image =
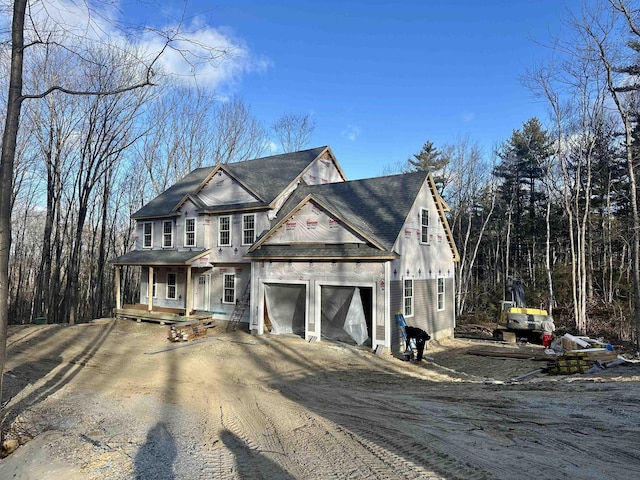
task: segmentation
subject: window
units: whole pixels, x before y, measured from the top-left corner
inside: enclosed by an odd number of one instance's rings
[[[218,244],[221,246],[231,246],[231,216],[220,216],[219,219],[219,233]]]
[[[445,310],[445,279],[442,277],[437,277],[437,311],[441,311]]]
[[[421,209],[420,222],[421,220],[421,227],[420,242],[424,244],[428,244],[429,242],[428,230],[429,224],[429,212],[425,209]]]
[[[168,248],[173,248],[173,221],[163,221],[163,247]]]
[[[152,277],[152,296],[153,298],[157,298],[157,274],[154,270]]]
[[[231,304],[235,303],[235,274],[224,274],[223,285],[223,303],[227,304]]]
[[[185,247],[192,247],[196,246],[196,222],[195,218],[187,218],[185,221]]]
[[[414,290],[413,279],[404,279],[403,297],[404,315],[406,317],[412,317],[414,313],[413,308],[413,300]]]
[[[153,228],[153,223],[149,222],[145,222],[144,224],[143,222],[143,248],[152,248]]]
[[[176,299],[177,294],[176,273],[167,273],[167,283],[166,298],[169,299]]]
[[[255,214],[247,214],[242,216],[242,245],[252,245],[255,240]]]

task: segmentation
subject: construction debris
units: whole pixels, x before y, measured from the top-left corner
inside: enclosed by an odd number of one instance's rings
[[[206,337],[208,334],[208,328],[206,325],[198,324],[192,324],[190,325],[173,325],[170,327],[168,339],[173,342],[184,342]]]
[[[521,347],[482,347],[467,349],[468,354],[483,356],[521,359],[538,360],[548,362],[546,368],[542,368],[511,379],[511,381],[521,381],[544,372],[554,375],[566,375],[578,373],[594,373],[603,369],[626,363],[625,359],[619,356],[613,347],[601,339],[596,340],[586,337],[567,334],[554,340],[550,348],[541,351],[539,348]]]
[[[594,373],[605,368],[625,363],[625,360],[618,356],[613,347],[609,344],[602,341],[601,339],[595,340],[588,337],[579,337],[567,334],[559,338],[560,342],[555,342],[554,349],[561,355],[547,365],[549,374],[561,374],[565,375],[577,373]]]

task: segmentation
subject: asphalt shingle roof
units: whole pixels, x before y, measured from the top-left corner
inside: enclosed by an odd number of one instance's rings
[[[335,212],[343,219],[361,232],[374,240],[388,251],[392,249],[420,189],[428,176],[427,170],[419,172],[344,182],[320,185],[307,185],[298,187],[279,212],[277,221],[287,218],[295,207],[309,195]]]
[[[343,258],[366,260],[392,259],[398,257],[397,254],[377,249],[365,244],[298,244],[294,245],[263,245],[259,248],[245,255],[245,257],[255,260],[263,259],[284,260],[288,259],[297,260],[303,259],[326,260],[331,260]]]
[[[173,250],[134,250],[112,260],[111,263],[115,265],[187,265],[203,255],[207,252],[206,250],[196,251],[185,250],[181,251]]]
[[[220,167],[226,171],[256,194],[263,203],[255,203],[256,207],[268,205],[316,159],[327,147],[323,146],[312,149],[260,158],[246,161],[226,164]],[[148,203],[131,216],[135,219],[140,219],[167,216],[173,214],[176,208],[186,195],[191,195],[192,199],[200,209],[207,210],[208,206],[201,203],[197,195],[197,191],[204,181],[209,177],[216,167],[211,166],[197,169],[191,172]],[[212,206],[214,210],[219,206]]]

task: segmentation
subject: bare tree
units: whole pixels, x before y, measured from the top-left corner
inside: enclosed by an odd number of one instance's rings
[[[92,16],[88,14],[86,28],[73,28],[52,17],[45,4],[26,0],[14,0],[12,13],[10,70],[0,164],[0,373],[4,368],[6,353],[6,341],[8,321],[9,275],[9,261],[12,235],[11,230],[11,221],[15,166],[18,133],[20,128],[22,108],[25,101],[41,99],[57,91],[73,95],[91,95],[99,97],[114,95],[148,86],[153,84],[154,69],[163,53],[176,45],[184,59],[188,56],[188,48],[184,42],[188,40],[179,28],[154,32],[161,40],[159,48],[153,52],[126,52],[121,49],[124,36],[109,37],[100,26],[95,24]],[[27,93],[23,91],[24,79],[25,55],[31,51],[64,50],[85,64],[87,77],[107,71],[111,74],[116,70],[123,72],[136,72],[137,76],[119,77],[126,83],[116,84],[101,84],[85,88],[79,88],[69,81],[73,75],[62,76],[38,91]],[[113,47],[121,50],[125,56],[120,58],[121,64],[108,65],[99,57],[85,55],[96,44],[102,44],[113,41]],[[213,61],[221,54],[213,48],[205,47],[204,56],[194,57],[193,61]],[[88,13],[92,13],[88,3],[80,4]],[[0,394],[3,388],[0,379]]]
[[[284,114],[272,123],[271,129],[282,151],[286,153],[300,150],[308,146],[315,129],[316,124],[309,114],[304,115],[292,114]]]
[[[216,111],[215,118],[215,130],[214,134],[212,160],[215,165],[246,160],[261,156],[267,149],[267,135],[261,123],[252,115],[249,107],[239,98],[234,98],[230,101],[222,103]]]
[[[216,135],[216,110],[217,102],[215,96],[200,88],[171,83],[159,89],[149,103],[144,121],[150,129],[135,143],[140,163],[147,172],[149,181],[153,188],[151,195],[158,195],[176,181],[194,169],[213,161],[210,157]]]
[[[576,22],[576,27],[588,42],[605,71],[606,88],[618,114],[624,133],[624,146],[626,157],[632,220],[631,230],[632,234],[631,247],[632,264],[631,271],[634,296],[634,314],[636,329],[636,345],[640,350],[640,210],[638,204],[636,171],[634,161],[633,128],[635,109],[634,94],[640,91],[640,85],[638,81],[640,70],[637,65],[637,59],[640,36],[640,26],[637,22],[640,10],[632,8],[631,2],[624,0],[609,0],[604,6],[598,4],[593,10],[585,11],[582,18]],[[631,38],[627,38],[630,31]]]
[[[468,136],[463,136],[455,144],[446,146],[447,156],[447,170],[448,200],[452,203],[453,213],[452,223],[457,235],[456,241],[460,249],[460,260],[456,266],[457,274],[456,310],[459,315],[465,312],[468,297],[473,277],[473,270],[484,234],[494,211],[496,199],[496,192],[489,178],[491,170],[484,160],[480,145],[476,142],[472,142]]]

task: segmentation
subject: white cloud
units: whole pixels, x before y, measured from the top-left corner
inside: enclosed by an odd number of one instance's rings
[[[243,40],[235,37],[231,29],[214,27],[205,23],[201,17],[195,17],[187,25],[169,24],[160,27],[149,25],[133,25],[115,2],[110,5],[106,2],[93,3],[89,9],[88,2],[75,2],[68,0],[54,0],[50,2],[37,2],[30,7],[34,27],[27,26],[26,37],[31,40],[37,36],[49,38],[64,44],[71,49],[81,48],[83,43],[106,44],[118,46],[124,50],[137,49],[143,60],[149,61],[162,52],[154,70],[158,73],[169,75],[185,83],[197,82],[201,86],[217,88],[233,84],[248,73],[264,71],[271,66],[269,59],[254,54]],[[167,47],[167,38],[172,38]]]
[[[158,63],[164,73],[188,83],[196,81],[200,85],[216,88],[237,82],[245,74],[264,71],[270,66],[270,62],[267,58],[254,55],[243,40],[234,37],[228,29],[215,28],[201,23],[197,19],[188,27],[188,31],[170,43],[161,56]],[[141,45],[150,55],[154,55],[164,47],[165,43],[163,38],[153,31],[149,31],[144,37]],[[164,30],[173,28],[169,27]]]
[[[353,142],[357,139],[361,132],[360,128],[354,125],[349,125],[342,131],[342,135],[349,140]]]
[[[474,119],[475,115],[474,113],[468,112],[463,114],[463,120],[466,122],[470,122]]]

